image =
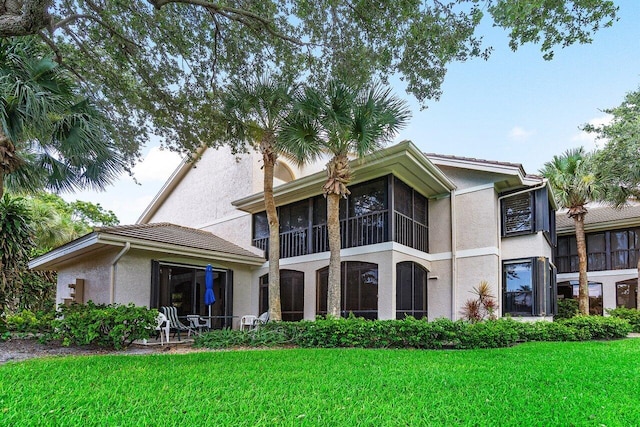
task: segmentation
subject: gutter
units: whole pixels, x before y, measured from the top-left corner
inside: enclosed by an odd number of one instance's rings
[[[455,206],[456,190],[454,189],[450,192],[451,230],[452,234],[451,239],[451,281],[452,285],[451,296],[451,317],[454,322],[457,318],[457,219]]]
[[[124,248],[118,253],[114,259],[111,264],[110,271],[110,304],[114,304],[115,296],[115,277],[117,264],[120,259],[130,250],[131,246],[130,242],[126,242]]]

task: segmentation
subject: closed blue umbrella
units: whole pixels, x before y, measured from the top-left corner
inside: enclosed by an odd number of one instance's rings
[[[210,307],[216,300],[215,295],[213,289],[213,271],[212,267],[209,263],[206,268],[205,277],[205,282],[206,288],[204,298],[204,303]]]

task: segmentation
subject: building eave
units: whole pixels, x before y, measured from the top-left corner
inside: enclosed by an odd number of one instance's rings
[[[350,162],[354,178],[351,185],[392,174],[408,184],[428,198],[437,198],[449,194],[451,190],[456,188],[455,184],[438,168],[410,141],[404,141],[398,144]],[[283,205],[321,194],[322,186],[326,180],[326,171],[321,171],[281,185],[273,189],[276,205]],[[239,209],[251,213],[256,213],[264,210],[264,193],[256,193],[237,200],[231,203]]]
[[[30,261],[29,268],[36,270],[55,270],[60,266],[68,263],[74,259],[87,255],[93,252],[111,247],[122,248],[128,243],[134,249],[150,252],[160,252],[168,255],[206,259],[252,266],[261,266],[265,261],[264,257],[256,256],[249,256],[225,252],[202,249],[147,240],[98,232],[93,232],[77,240],[53,250]]]
[[[426,154],[426,157],[432,161],[435,165],[440,166],[477,171],[495,174],[510,176],[511,178],[501,183],[496,187],[499,191],[503,191],[512,188],[533,186],[541,184],[545,180],[541,177],[527,174],[521,164],[516,164],[496,162],[474,159],[449,156],[444,156],[436,154]]]

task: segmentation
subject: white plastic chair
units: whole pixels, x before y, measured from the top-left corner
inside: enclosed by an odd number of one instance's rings
[[[252,330],[257,319],[258,318],[254,315],[245,315],[241,317],[240,322],[240,329],[241,331],[247,329]]]
[[[187,336],[190,336],[190,333],[193,331],[201,333],[203,328],[209,328],[209,322],[206,320],[201,318],[199,315],[194,314],[192,315],[186,315],[189,322],[189,326],[190,330]]]
[[[269,312],[264,312],[256,319],[255,319],[253,327],[254,329],[265,324],[269,321]]]
[[[157,325],[155,329],[160,334],[161,346],[165,338],[167,343],[169,343],[170,327],[170,323],[167,318],[163,313],[159,313],[157,317]],[[164,337],[162,336],[164,332]]]

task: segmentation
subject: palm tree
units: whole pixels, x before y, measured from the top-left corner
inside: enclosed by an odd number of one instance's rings
[[[263,166],[263,183],[266,213],[269,226],[269,244],[268,248],[269,270],[268,276],[269,308],[270,321],[280,321],[282,317],[281,310],[279,265],[280,251],[280,226],[273,194],[273,180],[275,166],[279,155],[283,154],[282,148],[278,143],[278,135],[286,117],[290,112],[296,87],[285,80],[263,75],[249,81],[235,81],[228,89],[224,96],[223,116],[228,123],[226,137],[228,143],[235,147],[248,143],[254,146],[262,154]]]
[[[111,129],[104,117],[86,98],[80,95],[78,87],[70,76],[51,59],[40,57],[38,46],[32,39],[0,39],[0,197],[4,192],[5,183],[14,191],[24,190],[31,191],[44,188],[56,191],[67,191],[80,188],[93,188],[102,189],[121,173],[124,167],[122,158],[109,137]]]
[[[352,178],[352,174],[349,161],[351,155],[362,157],[377,150],[392,139],[408,120],[410,115],[407,104],[392,94],[390,90],[378,83],[361,89],[357,89],[337,81],[331,81],[324,92],[307,87],[297,103],[295,111],[282,133],[283,144],[287,146],[287,150],[300,162],[307,161],[317,157],[324,152],[332,156],[327,166],[327,179],[323,186],[323,192],[327,198],[327,224],[330,253],[327,306],[328,315],[340,318],[341,298],[340,261],[341,242],[340,237],[339,204],[340,198],[345,197],[350,193],[347,187]]]
[[[579,266],[579,311],[585,315],[589,315],[589,295],[587,273],[587,255],[584,225],[585,216],[588,212],[585,206],[588,202],[599,201],[605,201],[606,191],[606,182],[599,179],[593,166],[593,154],[585,152],[584,147],[568,150],[560,156],[554,156],[552,161],[545,163],[540,172],[548,181],[553,191],[558,205],[567,209],[567,215],[574,220]]]

